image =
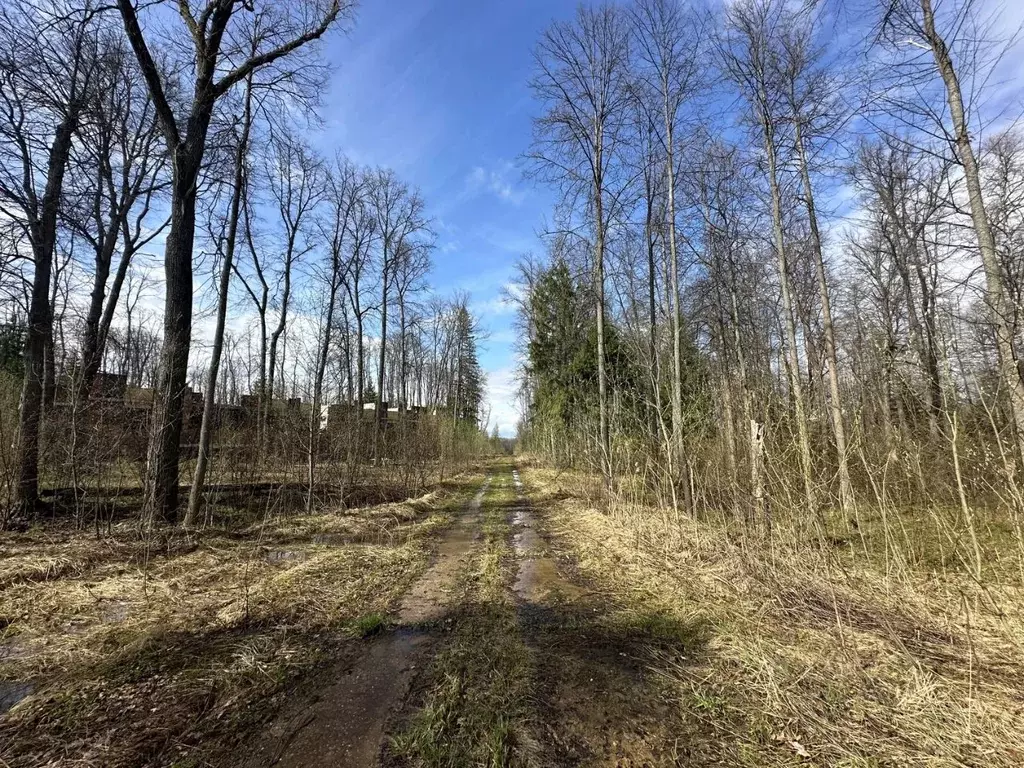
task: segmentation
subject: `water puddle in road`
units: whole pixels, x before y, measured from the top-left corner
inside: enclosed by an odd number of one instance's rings
[[[270,563],[293,562],[301,561],[307,559],[307,553],[302,551],[288,550],[268,550],[265,555],[265,560]]]
[[[541,751],[536,764],[545,765],[643,766],[681,764],[674,750],[676,724],[670,706],[645,677],[645,657],[651,641],[646,629],[624,622],[617,609],[598,585],[578,586],[558,569],[569,567],[559,557],[558,540],[549,536],[538,513],[534,511],[517,473],[512,477],[519,499],[512,515],[514,548],[520,565],[513,585],[523,637],[536,666],[532,695],[537,704],[538,732],[534,741]]]
[[[530,603],[544,603],[552,599],[571,600],[581,595],[583,591],[561,576],[554,560],[547,551],[544,539],[537,529],[518,471],[513,469],[512,476],[518,499],[518,505],[512,516],[514,549],[519,559],[519,568],[513,589],[517,596]]]
[[[337,679],[318,691],[313,700],[294,701],[269,729],[264,742],[245,764],[251,766],[281,766],[287,768],[311,768],[315,766],[371,766],[377,763],[389,718],[406,697],[415,675],[437,634],[428,625],[443,618],[449,609],[447,596],[457,587],[456,579],[480,540],[480,518],[482,502],[490,483],[489,477],[439,543],[434,561],[403,598],[397,616],[399,628],[374,640],[352,666],[336,670]]]

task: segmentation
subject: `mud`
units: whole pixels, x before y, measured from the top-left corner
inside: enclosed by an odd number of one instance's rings
[[[539,762],[546,766],[645,766],[678,765],[692,756],[687,747],[686,729],[647,670],[649,654],[655,642],[644,629],[626,622],[621,606],[593,585],[582,585],[575,581],[568,562],[560,558],[554,541],[546,532],[526,496],[518,472],[512,472],[519,502],[512,514],[514,548],[520,561],[513,588],[517,597],[524,638],[535,660],[535,692],[539,732],[534,736],[541,752]],[[687,636],[687,628],[680,628],[680,637]]]
[[[378,763],[388,722],[407,696],[412,682],[443,627],[437,626],[448,611],[448,597],[456,587],[456,577],[468,559],[472,558],[481,539],[480,522],[482,500],[490,482],[489,478],[441,540],[433,563],[404,597],[397,612],[397,628],[371,641],[367,649],[348,665],[340,665],[324,673],[315,694],[295,697],[285,708],[243,766],[278,766],[285,768],[346,767],[360,768]]]
[[[583,595],[583,590],[561,576],[554,560],[549,553],[544,540],[538,530],[530,507],[525,497],[522,483],[518,471],[514,469],[512,475],[519,502],[512,515],[514,550],[520,562],[513,590],[520,599],[528,603],[542,604],[555,600],[573,600]]]
[[[31,683],[16,681],[0,681],[0,715],[3,715],[24,699],[31,695],[34,691],[34,687]]]

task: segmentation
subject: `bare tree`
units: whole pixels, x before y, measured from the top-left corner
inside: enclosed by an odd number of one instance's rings
[[[340,16],[348,15],[352,6],[342,0],[298,0],[294,3],[252,3],[247,0],[208,0],[193,11],[193,4],[185,0],[176,3],[188,42],[192,64],[191,98],[182,115],[176,115],[170,99],[168,80],[151,48],[133,0],[118,0],[117,5],[128,37],[148,87],[172,161],[170,223],[164,254],[165,285],[164,332],[160,383],[156,395],[150,442],[147,484],[147,519],[162,518],[173,521],[178,504],[179,460],[183,401],[191,340],[192,304],[192,262],[196,217],[196,193],[207,147],[207,138],[217,102],[254,71],[272,65],[320,38]],[[247,15],[266,16],[268,23],[232,26],[232,19]],[[284,78],[302,70],[301,63],[282,72]]]
[[[80,158],[72,170],[72,194],[77,200],[69,201],[65,218],[70,228],[88,243],[92,251],[92,288],[84,319],[80,354],[81,364],[78,380],[78,400],[80,409],[87,401],[104,355],[104,348],[132,259],[137,252],[162,232],[163,226],[149,221],[155,200],[165,184],[166,157],[151,101],[131,54],[120,44],[112,44],[107,51],[90,117],[82,132]],[[112,279],[111,274],[118,251],[119,255]]]
[[[542,106],[543,114],[534,120],[534,139],[530,157],[538,174],[559,184],[567,201],[582,200],[586,213],[586,227],[593,236],[593,278],[597,327],[597,353],[599,420],[598,449],[602,473],[608,486],[612,484],[612,467],[605,343],[606,330],[605,271],[609,224],[619,215],[629,184],[624,182],[622,170],[624,147],[630,121],[629,54],[629,29],[623,12],[615,6],[605,5],[595,8],[580,6],[573,22],[556,22],[544,33],[535,53],[535,75],[530,85]]]
[[[343,276],[343,286],[350,305],[355,326],[355,365],[352,375],[355,380],[354,392],[356,405],[360,410],[363,406],[366,375],[365,325],[367,316],[375,307],[374,303],[366,301],[365,292],[373,286],[366,283],[372,280],[372,248],[377,235],[377,223],[375,211],[365,202],[359,209],[354,227],[352,252],[347,262],[347,268]]]
[[[828,386],[828,403],[837,455],[840,506],[844,513],[849,513],[853,498],[842,398],[840,390],[838,357],[830,292],[827,277],[809,156],[815,142],[827,141],[834,136],[844,117],[838,98],[840,91],[837,82],[823,65],[823,52],[815,46],[813,20],[798,15],[783,34],[780,67],[785,106],[793,126],[792,139],[810,233],[810,253],[817,285],[817,298],[821,301],[822,331]]]
[[[30,285],[18,443],[19,461],[18,504],[24,514],[33,514],[38,500],[39,433],[42,414],[47,348],[52,342],[51,280],[60,206],[75,134],[79,131],[94,94],[93,89],[103,61],[103,43],[96,27],[97,10],[90,4],[23,4],[16,7],[6,3],[0,11],[0,137],[0,212],[20,230],[30,248],[34,272]]]
[[[969,0],[955,8],[945,18],[947,31],[940,30],[932,0],[885,0],[881,33],[886,41],[903,52],[905,66],[916,71],[928,66],[919,54],[930,55],[934,73],[941,79],[949,111],[947,124],[944,115],[938,119],[964,175],[971,219],[985,274],[987,303],[995,337],[1001,383],[1008,398],[1015,426],[1018,463],[1024,462],[1024,381],[1020,373],[1011,324],[1005,280],[1000,268],[996,241],[983,192],[980,168],[971,135],[970,120],[961,83],[961,75],[949,42],[971,41],[968,45],[977,45],[977,39],[971,37],[975,19],[974,1]]]
[[[312,401],[309,420],[306,511],[312,512],[314,500],[316,463],[318,454],[324,379],[335,326],[335,315],[344,278],[350,249],[355,252],[366,246],[357,239],[366,229],[357,232],[364,203],[364,179],[358,170],[345,158],[338,156],[326,179],[325,210],[319,228],[328,244],[327,260],[315,269],[321,307],[312,392]]]
[[[293,279],[295,265],[314,249],[316,226],[314,212],[325,192],[322,160],[294,136],[286,132],[276,134],[272,142],[273,151],[264,174],[271,198],[283,230],[283,238],[276,326],[270,331],[267,370],[267,398],[263,406],[263,432],[266,437],[271,415],[276,382],[283,394],[284,388],[284,362],[283,339],[288,326],[293,294]]]
[[[812,462],[805,399],[802,385],[790,269],[789,246],[786,241],[779,157],[781,141],[779,127],[782,98],[774,75],[778,53],[772,31],[786,22],[784,4],[779,0],[741,0],[727,10],[728,28],[726,42],[722,49],[724,67],[730,78],[737,84],[750,107],[751,119],[759,134],[766,165],[766,175],[769,188],[773,241],[777,261],[782,300],[782,326],[784,331],[790,389],[794,408],[805,501],[809,512],[816,509]]]
[[[203,491],[205,486],[214,422],[214,403],[224,343],[230,284],[233,269],[242,201],[245,196],[246,172],[246,160],[253,117],[253,74],[251,71],[245,80],[242,113],[234,152],[230,202],[225,224],[225,233],[221,250],[221,263],[217,297],[216,320],[205,390],[196,465],[183,527],[190,528],[198,516]]]
[[[415,248],[417,238],[428,230],[423,210],[423,202],[418,193],[411,190],[390,170],[376,169],[367,180],[368,201],[377,218],[376,228],[379,246],[380,302],[380,342],[377,373],[374,438],[374,461],[380,463],[382,428],[387,417],[385,395],[385,371],[388,330],[388,311],[399,262],[407,248]]]
[[[256,309],[259,334],[258,344],[257,401],[258,414],[257,423],[257,443],[262,458],[267,443],[266,432],[266,416],[268,405],[268,400],[271,396],[268,384],[267,362],[269,341],[268,333],[271,291],[270,280],[261,247],[258,242],[251,200],[244,200],[242,204],[242,212],[245,222],[243,232],[252,272],[243,271],[237,260],[233,266],[238,279]]]
[[[641,76],[652,101],[657,104],[661,117],[660,139],[665,160],[666,228],[667,232],[672,335],[672,438],[670,461],[675,472],[679,472],[683,463],[682,362],[682,314],[680,300],[679,248],[677,230],[677,137],[687,104],[695,99],[706,80],[702,62],[706,61],[705,35],[696,15],[671,0],[643,0],[637,3],[632,15]]]
[[[401,412],[409,406],[409,372],[408,351],[409,336],[415,309],[415,294],[423,290],[423,281],[431,266],[428,242],[410,242],[403,249],[398,258],[395,273],[395,292],[399,313],[399,375],[400,387],[398,403]]]

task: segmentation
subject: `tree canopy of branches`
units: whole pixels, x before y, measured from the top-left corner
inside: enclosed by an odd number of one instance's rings
[[[573,21],[553,23],[538,43],[535,71],[535,140],[528,157],[537,176],[560,193],[543,258],[523,261],[517,297],[524,342],[522,442],[563,462],[592,465],[616,484],[641,471],[658,493],[692,511],[719,509],[768,524],[780,511],[821,522],[834,510],[849,518],[863,502],[1020,505],[1023,381],[1020,370],[1019,266],[1012,243],[1019,233],[1020,132],[1011,124],[981,142],[983,89],[1001,62],[982,47],[982,13],[974,2],[938,5],[930,0],[885,0],[855,22],[866,33],[857,41],[834,34],[848,9],[838,4],[740,0],[718,8],[650,0],[582,8]],[[617,338],[619,374],[607,372],[611,339]],[[608,330],[597,330],[597,351],[588,350],[588,329],[596,320]],[[971,458],[982,454],[1001,457],[992,464]]]
[[[196,459],[184,526],[191,529],[208,521],[216,499],[212,479],[243,471],[254,483],[270,472],[301,475],[310,511],[374,461],[412,482],[483,446],[483,376],[478,361],[479,331],[465,295],[425,302],[434,241],[424,199],[391,169],[361,167],[340,154],[328,160],[313,150],[309,136],[326,70],[315,43],[353,18],[353,4],[337,0],[252,3],[239,0],[105,5],[71,1],[57,4],[0,4],[0,234],[5,317],[3,385],[21,389],[16,461],[6,461],[4,522],[37,518],[41,477],[76,490],[75,515],[82,516],[104,478],[135,465],[144,488],[143,526],[176,522],[182,463]],[[147,248],[163,238],[162,269],[153,269]]]

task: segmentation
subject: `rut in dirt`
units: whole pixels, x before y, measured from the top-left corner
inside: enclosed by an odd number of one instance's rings
[[[526,494],[517,469],[512,472],[518,502],[512,512],[513,542],[519,565],[514,585],[524,639],[534,660],[537,739],[541,763],[546,766],[635,766],[673,765],[699,757],[692,750],[702,739],[690,738],[693,725],[683,722],[648,670],[651,653],[666,651],[690,662],[703,653],[704,639],[700,626],[662,626],[657,637],[650,632],[651,617],[637,617],[596,584],[582,584],[574,575],[571,561],[560,559],[554,543],[546,533]]]
[[[433,563],[406,594],[397,613],[397,628],[371,641],[354,661],[325,671],[315,691],[294,697],[260,738],[251,755],[241,764],[247,767],[274,766],[281,768],[358,768],[377,765],[391,718],[400,709],[429,651],[442,633],[440,625],[449,610],[448,597],[461,570],[477,551],[481,540],[481,505],[491,480],[489,476],[440,541]]]

